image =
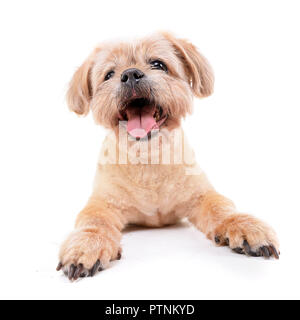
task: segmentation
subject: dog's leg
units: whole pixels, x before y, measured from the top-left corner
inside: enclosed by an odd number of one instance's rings
[[[70,280],[76,280],[80,277],[89,276],[94,276],[95,273],[107,267],[110,261],[120,259],[121,257],[121,249],[120,245],[121,237],[121,231],[125,224],[121,211],[107,204],[102,200],[91,198],[85,208],[79,214],[76,221],[75,229],[61,246],[59,256],[60,262],[56,270],[63,269],[64,273],[68,276]]]
[[[250,256],[261,256],[268,257],[273,256],[278,259],[279,257],[279,244],[275,232],[268,225],[257,219],[249,215],[241,214],[237,212],[233,203],[228,199],[214,191],[209,191],[201,197],[192,211],[189,220],[200,230],[205,233],[208,238],[212,240],[218,245],[227,245],[235,252],[241,254],[246,254]]]

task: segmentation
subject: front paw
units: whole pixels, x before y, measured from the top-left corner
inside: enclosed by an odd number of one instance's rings
[[[118,239],[104,230],[101,231],[96,228],[84,228],[73,231],[62,245],[59,254],[59,263],[57,267],[57,271],[62,269],[69,280],[76,280],[80,277],[94,276],[99,271],[101,271],[108,266],[110,261],[120,259],[121,257],[121,250],[119,246],[119,239]]]
[[[234,214],[223,221],[214,231],[213,238],[217,245],[227,245],[235,252],[241,254],[245,254],[256,257],[262,256],[266,258],[273,256],[277,259],[279,259],[279,244],[275,233],[272,228],[261,221],[249,215],[238,214]]]

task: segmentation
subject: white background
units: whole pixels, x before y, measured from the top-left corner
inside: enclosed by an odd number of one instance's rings
[[[165,299],[243,299],[300,298],[299,287],[299,229],[300,225],[299,184],[300,88],[299,1],[174,1],[123,1],[28,1],[2,1],[0,7],[0,89],[0,134],[1,144],[0,187],[1,191],[0,210],[0,298],[24,298]],[[56,273],[57,255],[60,243],[72,229],[76,215],[84,205],[90,193],[98,154],[105,131],[94,124],[91,116],[80,118],[68,111],[64,98],[67,85],[73,73],[97,43],[110,38],[134,37],[151,33],[157,30],[169,30],[194,42],[209,60],[215,71],[216,80],[214,96],[204,100],[195,100],[195,112],[184,124],[188,137],[196,152],[199,163],[219,191],[234,200],[242,211],[252,213],[271,224],[277,230],[281,243],[281,257],[279,261],[235,255],[226,248],[217,248],[199,232],[185,224],[165,229],[140,229],[125,233],[123,240],[123,259],[92,279],[87,279],[71,284],[60,273]]]

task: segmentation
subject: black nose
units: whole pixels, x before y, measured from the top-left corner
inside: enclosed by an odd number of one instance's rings
[[[134,85],[138,83],[140,80],[140,79],[144,77],[144,73],[140,70],[135,68],[131,68],[124,71],[121,76],[121,82],[125,84],[130,84]]]

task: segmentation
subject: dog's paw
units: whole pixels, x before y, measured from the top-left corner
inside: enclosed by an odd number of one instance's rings
[[[95,228],[84,228],[73,231],[62,245],[59,254],[59,263],[56,270],[58,271],[62,269],[64,273],[71,281],[76,280],[80,277],[92,277],[99,271],[101,271],[107,267],[110,261],[121,259],[121,250],[118,239],[114,239],[111,234],[110,237],[107,232],[102,232]]]
[[[217,245],[227,245],[235,252],[239,254],[244,254],[256,257],[262,256],[266,258],[273,256],[277,259],[279,259],[279,244],[275,233],[272,228],[261,221],[249,215],[236,214],[227,218],[214,230],[213,239]]]

